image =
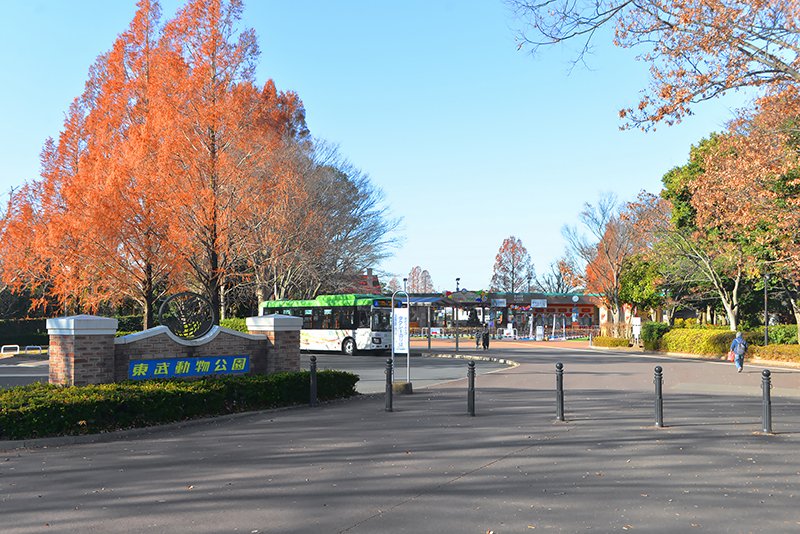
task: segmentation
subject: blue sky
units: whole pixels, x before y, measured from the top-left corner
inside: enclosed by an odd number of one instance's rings
[[[642,189],[657,193],[663,173],[687,160],[689,147],[713,131],[719,131],[745,97],[737,95],[697,107],[695,115],[680,125],[648,133],[619,130],[618,109],[637,104],[639,91],[647,85],[646,65],[635,61],[635,54],[599,40],[587,67],[570,68],[573,52],[567,47],[545,49],[535,57],[516,49],[514,18],[501,0],[293,0],[248,0],[242,25],[256,29],[261,49],[258,82],[273,78],[280,90],[295,90],[304,102],[311,134],[333,143],[383,191],[392,214],[403,219],[396,255],[379,267],[402,278],[417,264],[430,272],[437,289],[454,289],[456,276],[469,289],[488,288],[494,258],[504,238],[514,234],[525,244],[539,273],[566,251],[560,228],[574,224],[584,202],[594,203],[604,191],[629,201]],[[8,190],[38,175],[40,149],[48,136],[57,137],[70,100],[81,93],[89,66],[127,27],[135,10],[135,0],[4,0],[0,31],[3,79],[0,85],[0,188],[4,201]],[[170,19],[182,1],[162,0],[164,16]]]

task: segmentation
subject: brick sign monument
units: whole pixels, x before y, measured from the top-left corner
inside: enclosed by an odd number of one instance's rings
[[[68,317],[47,319],[47,327],[50,338],[49,361],[50,366],[49,383],[63,385],[83,385],[155,378],[190,377],[230,374],[269,374],[300,369],[299,334],[303,319],[282,315],[266,315],[246,319],[248,334],[214,325],[204,336],[189,340],[177,337],[165,325],[115,338],[118,323],[117,319],[87,315],[77,315]]]

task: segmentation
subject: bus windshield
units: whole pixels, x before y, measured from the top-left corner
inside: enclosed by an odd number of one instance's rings
[[[391,330],[391,309],[372,309],[372,331],[378,331],[387,332]]]

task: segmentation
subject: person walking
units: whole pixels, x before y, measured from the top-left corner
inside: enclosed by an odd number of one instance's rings
[[[483,333],[482,336],[483,349],[488,351],[489,345],[489,330],[490,329],[486,328]]]
[[[741,332],[737,332],[735,337],[731,344],[730,350],[734,355],[734,362],[737,368],[737,372],[741,373],[743,369],[744,357],[748,347],[746,342],[743,338]]]
[[[477,350],[481,347],[482,339],[482,329],[477,329],[475,333],[475,338],[476,350]]]

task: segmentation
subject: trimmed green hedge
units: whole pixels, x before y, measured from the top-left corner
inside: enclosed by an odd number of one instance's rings
[[[790,345],[794,345],[798,343],[797,332],[797,325],[792,324],[788,325],[773,325],[769,327],[769,344]],[[757,333],[762,340],[764,335],[764,327],[762,326],[755,329],[754,332]]]
[[[11,344],[17,344],[23,347],[26,345],[34,345],[47,346],[49,343],[49,337],[47,333],[46,322],[46,318],[38,318],[36,319],[18,319],[0,320],[0,345]]]
[[[307,403],[309,398],[310,372],[302,371],[262,375],[212,377],[196,380],[163,380],[69,387],[63,387],[37,383],[0,391],[0,439],[26,439],[53,436],[90,434],[180,421],[194,418]],[[359,378],[356,374],[332,370],[318,371],[318,397],[320,401],[356,395],[355,385]]]
[[[606,336],[597,336],[592,338],[592,345],[602,347],[628,347],[630,343],[627,338],[617,338]]]
[[[46,318],[37,318],[33,319],[16,319],[0,320],[0,345],[9,344],[17,344],[24,347],[26,345],[36,345],[45,346],[49,345],[49,338],[46,326]],[[118,330],[129,333],[141,331],[143,323],[142,316],[118,316]]]
[[[134,332],[143,331],[143,316],[139,315],[129,315],[127,316],[118,316],[114,317],[118,320],[117,330],[119,331]],[[156,317],[156,322],[158,320]]]
[[[234,330],[246,333],[248,332],[245,318],[228,318],[220,321],[220,326]]]
[[[662,336],[659,346],[660,350],[670,352],[679,352],[703,355],[721,356],[727,353],[735,336],[735,332],[710,329],[678,328],[674,328]],[[744,332],[743,337],[751,347],[764,340],[759,340],[757,332]]]
[[[750,354],[754,357],[769,360],[793,362],[800,362],[800,345],[769,345],[767,346],[752,346],[748,352]]]
[[[642,324],[641,337],[645,350],[657,350],[661,339],[670,329],[670,325],[660,322],[647,321]]]

